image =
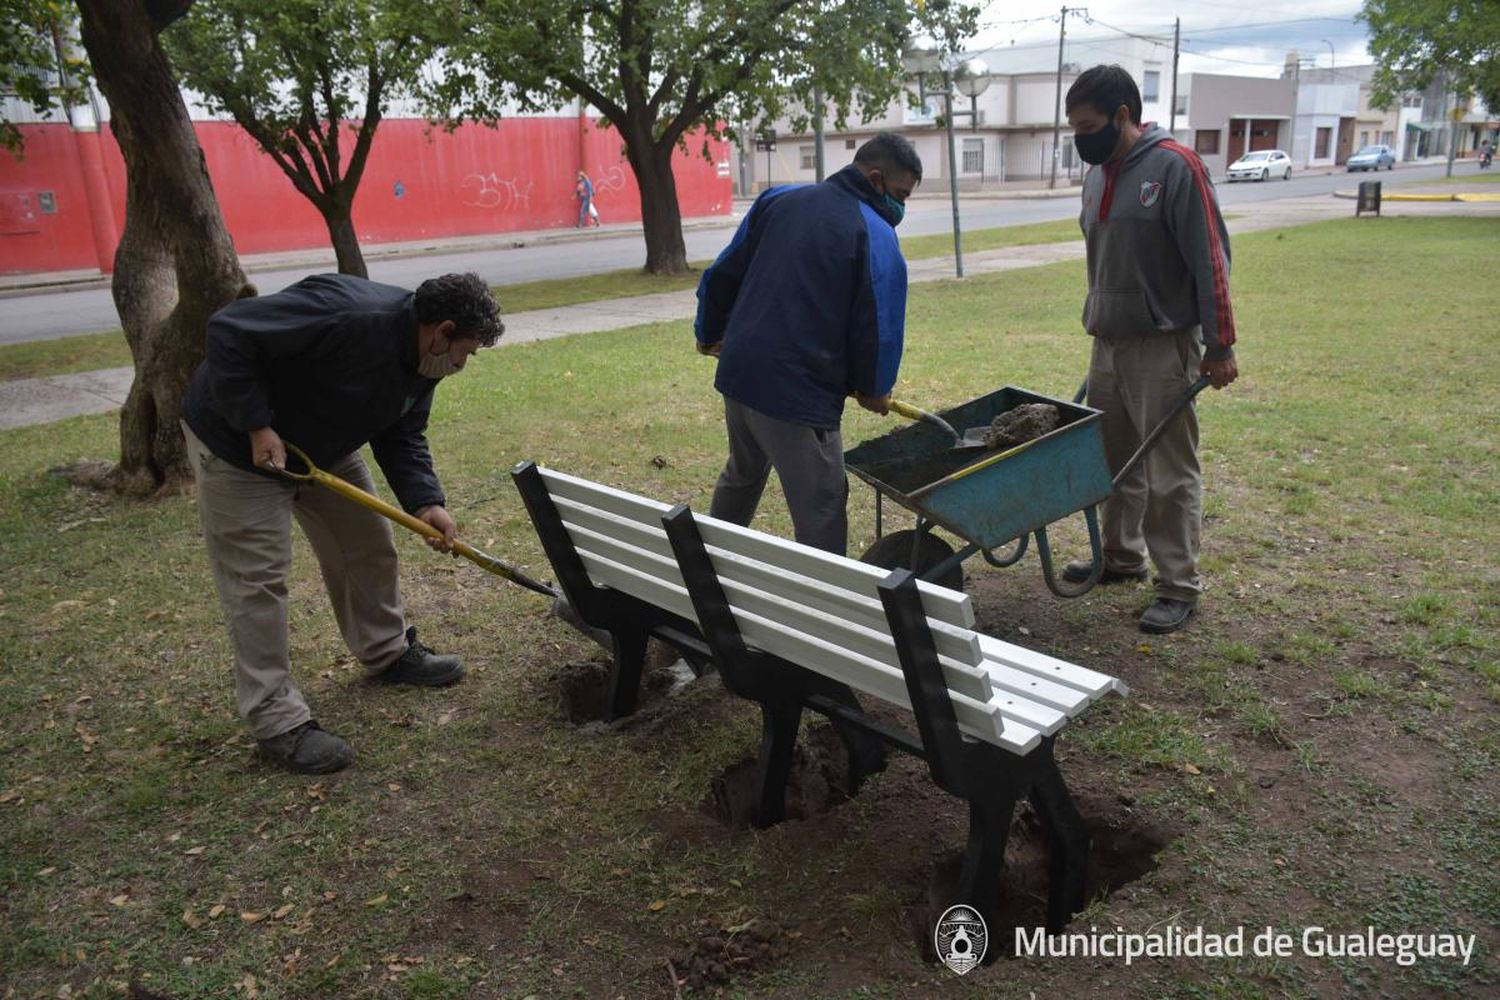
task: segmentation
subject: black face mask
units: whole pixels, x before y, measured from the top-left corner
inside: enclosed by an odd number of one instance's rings
[[[1112,119],[1106,126],[1093,133],[1085,135],[1075,134],[1074,143],[1081,159],[1091,165],[1103,164],[1113,152],[1118,142],[1121,131]]]

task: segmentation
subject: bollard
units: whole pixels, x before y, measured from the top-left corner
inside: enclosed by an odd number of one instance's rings
[[[1381,181],[1363,181],[1359,183],[1356,211],[1356,218],[1368,211],[1372,211],[1378,218],[1380,214],[1381,196]]]

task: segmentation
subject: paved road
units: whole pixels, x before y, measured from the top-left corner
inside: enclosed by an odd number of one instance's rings
[[[632,234],[504,249],[491,248],[372,259],[369,268],[372,279],[412,287],[433,274],[471,270],[496,284],[581,275],[639,265],[645,257],[641,235]],[[57,338],[116,328],[119,324],[108,288],[88,288],[0,298],[0,344]],[[968,230],[1069,218],[1077,214],[1077,200],[1070,197],[1029,199],[972,197],[961,200],[962,229]],[[1296,175],[1288,182],[1219,184],[1219,198],[1226,211],[1251,212],[1258,201],[1349,190],[1366,175],[1330,174]],[[902,236],[951,232],[951,205],[945,198],[923,198],[913,201],[901,228]],[[734,220],[726,219],[723,227],[692,229],[685,233],[689,259],[708,259],[726,244]],[[279,290],[309,274],[329,269],[324,264],[283,270],[254,272],[253,280],[263,293]],[[1445,167],[1439,165],[1406,167],[1377,175],[1390,186],[1427,181],[1443,177]]]

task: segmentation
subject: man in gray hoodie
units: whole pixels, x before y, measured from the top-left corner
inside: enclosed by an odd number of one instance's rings
[[[1236,380],[1235,323],[1229,295],[1229,240],[1209,176],[1199,157],[1155,124],[1142,125],[1140,91],[1125,69],[1099,65],[1081,74],[1067,94],[1065,106],[1079,156],[1092,166],[1085,175],[1080,222],[1086,239],[1089,288],[1082,323],[1094,339],[1088,379],[1088,405],[1102,411],[1106,456],[1112,470],[1121,468],[1184,390],[1203,374],[1217,390]],[[1167,634],[1183,626],[1196,608],[1202,588],[1197,569],[1202,512],[1197,414],[1190,405],[1171,425],[1145,459],[1104,503],[1104,583],[1145,580],[1147,555],[1156,566],[1156,600],[1139,620],[1142,631]],[[1065,567],[1064,578],[1078,583],[1088,577],[1090,563],[1074,562]]]

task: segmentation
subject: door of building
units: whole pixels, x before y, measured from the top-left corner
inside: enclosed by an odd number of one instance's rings
[[[1247,152],[1277,149],[1278,123],[1275,119],[1232,119],[1230,123],[1226,164],[1231,164]],[[1249,141],[1248,150],[1246,145],[1247,133]]]

